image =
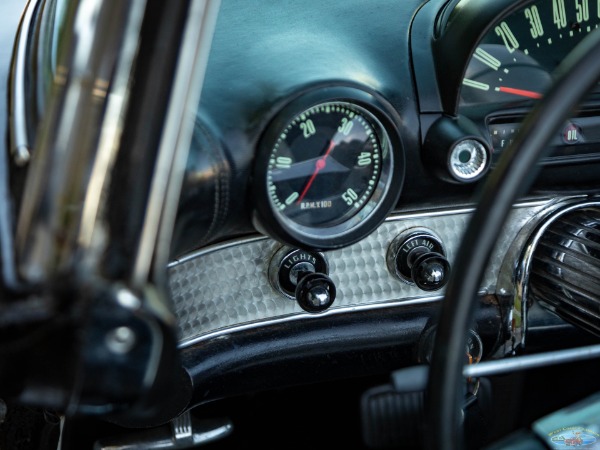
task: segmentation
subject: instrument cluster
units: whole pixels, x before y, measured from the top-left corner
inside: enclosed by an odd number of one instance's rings
[[[493,24],[477,45],[467,65],[461,87],[458,112],[485,127],[496,157],[512,142],[525,115],[536,101],[542,98],[551,85],[556,72],[569,55],[585,37],[600,27],[600,3],[588,0],[538,0],[524,5]],[[552,156],[546,159],[545,163],[596,160],[600,158],[599,152],[594,144],[600,143],[600,117],[598,113],[598,89],[594,89],[580,111],[557,132],[552,143],[554,150]]]
[[[364,9],[364,2],[332,3],[325,9],[321,1],[311,0],[308,8],[287,10],[268,5],[258,21],[247,23],[244,18],[258,14],[256,5],[246,2],[224,3],[219,14],[224,25],[216,29],[181,197],[172,254],[174,259],[209,245],[260,232],[288,246],[317,251],[339,249],[356,243],[371,234],[393,213],[472,205],[478,184],[493,170],[499,156],[515,138],[526,115],[552,84],[554,73],[572,50],[600,25],[600,3],[590,0],[430,0],[380,1],[377,8]],[[552,183],[594,179],[593,162],[600,161],[600,92],[593,92],[587,102],[555,135],[549,164],[563,172],[550,175]],[[239,42],[252,43],[241,53]],[[365,19],[376,26],[364,27]]]
[[[587,0],[539,0],[528,4],[493,24],[478,44],[467,66],[462,84],[460,103],[460,109],[481,105],[495,108],[515,106],[521,100],[540,99],[552,83],[552,74],[574,48],[591,32],[600,26],[600,12],[598,2]]]
[[[397,123],[402,120],[389,102],[375,91],[364,85],[316,88],[289,101],[268,125],[259,143],[254,169],[254,191],[257,204],[253,220],[257,228],[286,244],[319,250],[334,249],[352,244],[372,232],[397,205],[405,175],[405,152]],[[588,0],[539,0],[531,2],[500,2],[488,23],[482,24],[482,38],[462,41],[462,47],[469,47],[466,62],[459,58],[453,59],[446,53],[434,60],[442,98],[445,90],[456,97],[456,103],[447,108],[444,102],[433,125],[423,127],[422,161],[427,171],[446,182],[457,184],[472,184],[486,175],[500,154],[513,140],[525,115],[552,84],[553,74],[578,44],[600,25],[600,3]],[[557,134],[552,144],[556,148],[550,160],[561,162],[597,160],[600,156],[594,144],[600,142],[600,120],[592,93],[590,100]],[[450,2],[446,25],[439,25],[440,41],[459,40],[473,24],[460,18],[474,14],[488,2]],[[445,84],[444,71],[461,74],[459,85]]]

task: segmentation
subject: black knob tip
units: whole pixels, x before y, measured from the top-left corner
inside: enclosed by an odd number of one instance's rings
[[[326,275],[319,273],[312,273],[302,277],[297,286],[295,292],[296,299],[301,307],[308,312],[320,312],[329,308],[335,300],[336,294],[336,290],[335,285],[331,279]]]
[[[445,285],[449,279],[450,265],[447,259],[442,254],[432,252],[430,253],[425,253],[417,257],[414,262],[411,269],[411,276],[415,284],[421,289],[427,291],[431,291],[439,289]]]

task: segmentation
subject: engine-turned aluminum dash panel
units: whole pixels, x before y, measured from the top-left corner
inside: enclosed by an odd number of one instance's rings
[[[256,237],[208,248],[172,263],[169,268],[170,286],[174,307],[178,320],[181,345],[185,346],[219,332],[225,332],[243,326],[253,326],[269,321],[315,317],[301,309],[297,302],[286,297],[271,285],[268,274],[270,261],[281,245],[268,238]],[[351,311],[364,307],[375,307],[408,302],[438,301],[442,296],[444,289],[434,292],[427,292],[403,282],[390,273],[386,261],[388,249],[394,238],[412,228],[431,229],[445,245],[448,260],[452,263],[472,210],[450,210],[391,217],[367,238],[349,247],[324,253],[329,265],[329,275],[337,287],[337,299],[325,315]],[[543,201],[516,206],[508,223],[499,239],[483,281],[482,291],[493,292],[504,255],[521,227],[548,204]]]

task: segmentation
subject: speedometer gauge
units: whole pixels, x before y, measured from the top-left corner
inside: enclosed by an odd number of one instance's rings
[[[402,181],[403,169],[402,153],[396,130],[381,101],[363,91],[347,88],[327,88],[298,98],[280,112],[270,125],[261,142],[256,169],[255,190],[257,194],[257,225],[283,242],[293,245],[320,249],[337,248],[354,242],[373,230],[395,204]]]
[[[589,0],[538,0],[527,5],[494,25],[481,41],[468,64],[462,84],[461,105],[466,106],[489,103],[511,103],[516,101],[540,98],[551,84],[551,74],[564,58],[587,34],[598,28],[600,21],[600,2]]]

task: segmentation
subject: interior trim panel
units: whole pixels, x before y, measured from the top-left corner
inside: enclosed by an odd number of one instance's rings
[[[220,334],[231,332],[240,327],[264,326],[267,322],[305,318],[315,319],[315,315],[304,312],[297,303],[276,290],[269,280],[269,266],[274,254],[281,248],[281,244],[269,238],[255,236],[204,249],[172,263],[169,268],[169,283],[179,326],[180,346],[185,347]],[[354,311],[358,308],[437,301],[443,297],[444,288],[436,292],[427,292],[400,280],[390,273],[386,263],[388,249],[397,236],[411,229],[429,229],[440,237],[446,249],[448,260],[452,261],[470,215],[470,209],[449,209],[442,211],[400,215],[393,215],[372,234],[360,242],[345,248],[324,253],[329,265],[329,274],[337,287],[338,293],[334,304],[319,317]],[[494,293],[499,271],[507,251],[514,237],[527,222],[554,202],[545,200],[517,205],[499,241],[486,273],[480,293]]]

